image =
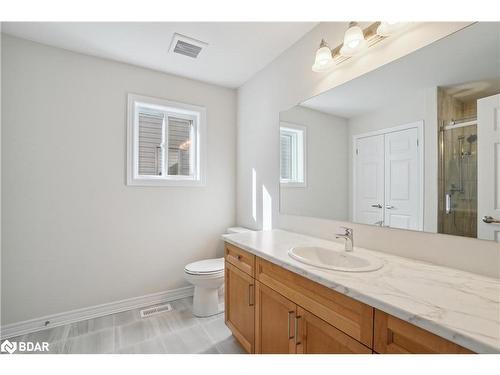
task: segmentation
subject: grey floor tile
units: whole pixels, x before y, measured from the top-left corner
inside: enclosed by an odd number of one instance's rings
[[[216,346],[214,345],[212,346],[208,349],[200,353],[197,354],[221,354],[218,350]]]
[[[184,329],[161,337],[167,353],[178,354],[193,354],[202,353],[210,349],[213,345],[212,341],[200,326],[195,326],[193,327]]]
[[[224,313],[205,318],[200,318],[192,316],[192,297],[182,299],[170,302],[174,310],[143,319],[140,316],[140,308],[119,313],[53,328],[13,338],[12,341],[44,341],[49,342],[49,353],[139,353],[143,354],[178,353],[204,353],[208,354],[227,353],[244,353],[244,351],[234,338],[224,323]],[[223,295],[219,300],[223,303]]]
[[[232,334],[228,327],[225,325],[223,316],[221,316],[216,319],[205,322],[201,324],[203,328],[207,333],[211,340],[215,343],[225,340],[233,335]]]
[[[161,338],[157,337],[140,343],[135,345],[117,350],[116,353],[125,354],[163,354],[167,352],[164,346]]]
[[[224,319],[224,312],[223,312],[207,317],[196,317],[196,318],[200,324],[203,324],[220,319]]]
[[[65,347],[67,340],[63,340],[61,341],[60,341],[49,343],[49,352],[46,354],[69,354],[65,352],[65,349],[69,347]]]
[[[224,340],[217,343],[216,346],[217,350],[222,354],[247,354],[245,350],[243,348],[234,337],[235,336],[230,336],[230,337]]]
[[[107,316],[90,319],[83,321],[74,323],[69,325],[68,339],[69,338],[94,332],[106,329],[112,329],[114,326],[114,315],[109,315]]]
[[[60,343],[56,343],[53,350],[60,350],[61,353],[74,354],[98,354],[113,353],[115,349],[114,340],[114,329],[107,329],[83,335],[68,339]]]
[[[149,318],[153,323],[158,330],[160,334],[166,334],[198,325],[198,319],[192,315],[192,311],[191,308],[181,307],[177,307],[172,311],[168,312]]]
[[[122,325],[115,327],[115,347],[118,349],[132,346],[144,341],[148,340],[156,336],[158,332],[151,321],[148,319],[141,319],[128,324]]]
[[[122,312],[113,315],[114,319],[114,325],[117,326],[123,325],[131,323],[140,319],[140,312],[139,314],[137,310],[131,310]]]
[[[48,329],[21,336],[12,339],[12,341],[18,341],[41,342],[53,342],[67,339],[69,331],[69,325],[60,326]]]

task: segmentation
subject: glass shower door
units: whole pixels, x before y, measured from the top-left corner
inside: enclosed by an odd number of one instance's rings
[[[444,204],[442,210],[442,233],[472,237],[477,237],[477,124],[463,126],[458,124],[455,126],[446,126],[442,134],[443,140],[443,146],[441,152],[443,171],[443,184]]]

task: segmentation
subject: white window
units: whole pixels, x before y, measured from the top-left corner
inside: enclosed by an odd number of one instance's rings
[[[306,127],[284,122],[281,122],[280,127],[280,181],[282,185],[293,187],[306,187],[306,173],[305,169],[306,163]]]
[[[161,99],[129,94],[128,99],[128,154],[127,181],[128,185],[149,186],[201,186],[205,184],[206,148],[206,112],[203,107],[173,102]]]

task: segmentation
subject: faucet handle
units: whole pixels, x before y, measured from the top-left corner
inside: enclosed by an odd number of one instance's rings
[[[343,234],[346,236],[352,236],[353,233],[353,229],[348,227],[341,226],[341,227],[339,228],[344,229],[345,233]]]

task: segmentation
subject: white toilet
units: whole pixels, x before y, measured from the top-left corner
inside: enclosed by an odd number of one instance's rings
[[[219,308],[219,300],[218,296],[220,287],[224,284],[224,258],[217,258],[203,260],[191,263],[185,266],[184,272],[186,280],[194,286],[193,309],[193,315],[200,317],[207,317],[222,312]],[[227,234],[234,233],[239,233],[249,231],[249,229],[237,227],[227,229]]]
[[[186,280],[194,285],[193,310],[193,315],[200,317],[206,317],[219,313],[219,306],[218,291],[224,281],[224,258],[219,258],[215,259],[208,259],[195,262],[186,265],[184,270]]]

